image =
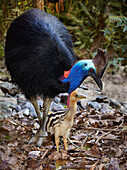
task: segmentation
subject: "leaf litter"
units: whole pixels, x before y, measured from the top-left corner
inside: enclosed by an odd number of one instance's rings
[[[17,114],[0,121],[0,169],[20,169],[33,169],[39,170],[44,169],[44,170],[55,169],[79,169],[102,170],[122,170],[127,169],[127,115],[116,110],[112,113],[103,113],[94,109],[90,109],[84,110],[79,110],[76,114],[75,118],[74,125],[71,130],[68,141],[68,151],[65,152],[62,140],[60,142],[60,151],[58,154],[56,151],[56,147],[53,140],[53,135],[49,135],[45,140],[42,146],[38,147],[34,144],[28,144],[30,139],[33,134],[33,131],[38,129],[38,119],[33,119],[30,115],[25,115],[22,117]]]

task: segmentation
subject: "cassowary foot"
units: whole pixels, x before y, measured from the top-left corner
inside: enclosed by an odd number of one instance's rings
[[[29,144],[34,143],[38,144],[37,145],[37,146],[41,146],[44,140],[47,135],[47,132],[45,131],[42,130],[44,129],[39,129],[35,135],[35,136],[30,139]]]

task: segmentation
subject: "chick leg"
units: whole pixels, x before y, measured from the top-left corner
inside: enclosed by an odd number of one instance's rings
[[[57,136],[55,136],[55,141],[57,149],[57,152],[59,152],[59,137]]]
[[[39,138],[37,144],[39,146],[42,144],[43,140],[44,137],[47,136],[47,133],[45,129],[46,127],[46,120],[47,116],[50,106],[50,105],[52,101],[51,99],[47,98],[45,99],[44,100],[44,107],[43,105],[44,109],[43,114],[43,119],[41,119],[40,123]]]
[[[64,147],[66,151],[68,150],[67,145],[67,137],[63,137]]]

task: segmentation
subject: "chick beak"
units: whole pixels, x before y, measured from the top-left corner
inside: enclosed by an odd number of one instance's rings
[[[101,91],[103,89],[103,85],[100,77],[98,77],[98,76],[93,70],[89,70],[89,76],[91,76],[94,80],[100,89]]]
[[[79,94],[78,92],[78,98],[81,99],[86,99],[87,98],[86,95],[82,94]]]

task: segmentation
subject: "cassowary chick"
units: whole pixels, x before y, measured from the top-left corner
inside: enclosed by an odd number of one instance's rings
[[[47,124],[46,122],[46,127],[48,132],[52,132],[53,133],[55,137],[55,141],[57,149],[58,153],[59,151],[59,137],[62,136],[63,136],[63,139],[65,150],[67,150],[67,138],[72,126],[73,126],[73,124],[74,116],[77,110],[77,102],[78,100],[86,98],[86,96],[81,94],[76,91],[73,91],[70,95],[70,103],[69,108],[65,111],[61,111],[53,112],[48,115]]]

